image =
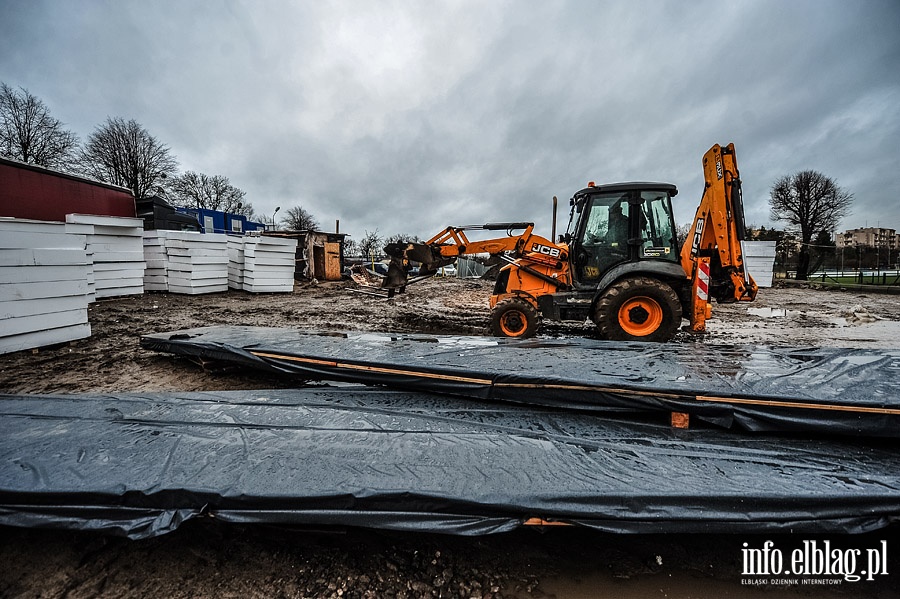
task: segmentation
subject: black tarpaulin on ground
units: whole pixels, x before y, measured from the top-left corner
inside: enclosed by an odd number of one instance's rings
[[[142,347],[188,356],[229,361],[266,370],[293,373],[304,379],[349,381],[526,404],[604,412],[629,411],[684,412],[717,425],[761,432],[788,431],[900,438],[900,350],[871,350],[828,348],[781,348],[692,344],[658,344],[607,342],[587,339],[506,340],[493,338],[359,333],[314,333],[282,328],[242,327],[208,327],[141,336]]]
[[[621,533],[700,532],[863,532],[881,528],[900,518],[900,456],[892,444],[737,435],[717,430],[675,430],[671,427],[561,410],[543,410],[425,394],[349,386],[280,390],[189,393],[49,396],[0,395],[0,525],[96,530],[139,538],[165,533],[194,517],[212,517],[227,522],[350,526],[474,535],[508,531],[537,517]]]

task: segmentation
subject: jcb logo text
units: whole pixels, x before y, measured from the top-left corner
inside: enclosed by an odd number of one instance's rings
[[[532,246],[531,251],[545,255],[555,258],[559,258],[561,254],[561,249],[535,243]]]

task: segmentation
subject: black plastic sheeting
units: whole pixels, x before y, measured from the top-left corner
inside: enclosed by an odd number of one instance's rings
[[[193,518],[211,517],[225,522],[349,526],[473,535],[508,531],[537,518],[621,533],[700,532],[865,532],[883,527],[900,519],[900,456],[890,442],[785,439],[781,437],[736,435],[715,429],[677,430],[665,426],[560,410],[543,410],[416,393],[348,386],[282,390],[149,394],[42,396],[0,395],[0,525],[93,530],[139,538],[162,534]]]
[[[204,359],[223,360],[270,371],[293,373],[306,380],[338,380],[525,404],[603,412],[681,412],[726,428],[735,427],[758,432],[798,432],[900,438],[900,350],[879,350],[605,342],[586,339],[505,340],[492,338],[358,333],[311,333],[292,329],[252,327],[207,327],[167,333],[144,335],[140,342],[145,348]]]

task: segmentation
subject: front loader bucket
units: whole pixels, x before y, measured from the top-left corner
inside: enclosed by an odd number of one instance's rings
[[[400,287],[405,285],[408,277],[408,268],[411,263],[419,263],[418,277],[425,277],[433,275],[442,267],[453,263],[457,258],[442,256],[438,247],[428,245],[422,243],[408,242],[406,243],[391,243],[384,247],[385,253],[391,257],[388,274],[382,287]]]

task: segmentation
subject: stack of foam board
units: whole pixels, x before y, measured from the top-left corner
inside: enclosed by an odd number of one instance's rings
[[[74,242],[77,245],[84,245],[87,261],[87,271],[86,278],[88,290],[87,298],[90,304],[96,301],[95,282],[92,248],[87,245],[87,237],[93,233],[93,227],[88,225],[65,223],[64,226],[65,233],[77,236]]]
[[[166,231],[165,236],[168,292],[186,294],[201,294],[228,291],[228,266],[229,260],[226,234],[209,234],[185,231]]]
[[[742,241],[744,263],[747,270],[754,279],[759,287],[772,287],[773,279],[774,264],[776,256],[776,241]]]
[[[260,236],[260,237],[244,237],[244,248],[243,290],[253,292],[292,292],[294,284],[294,275],[296,260],[297,239]]]
[[[98,298],[140,294],[144,292],[143,281],[145,267],[142,236],[143,230],[143,219],[136,218],[74,214],[68,214],[65,221],[70,224],[84,225],[88,252],[93,254],[94,284],[95,293]]]
[[[146,267],[144,274],[144,291],[168,291],[167,264],[167,258],[165,244],[165,236],[167,232],[163,230],[143,231],[143,248]]]
[[[66,233],[66,225],[62,223],[0,218],[0,354],[44,346],[89,337],[91,332],[87,311],[89,300],[88,276],[90,262],[85,250],[86,236]]]
[[[228,269],[228,284],[230,288],[239,290],[243,289],[243,275],[245,258],[244,257],[244,238],[239,237],[229,236],[228,241],[228,254],[229,258]]]

